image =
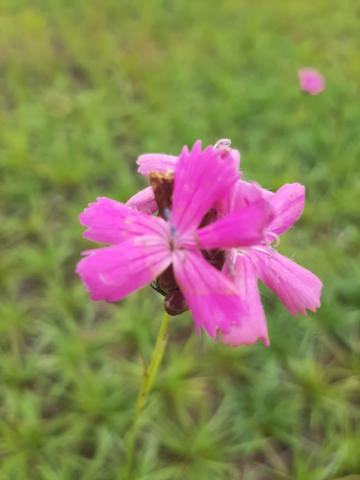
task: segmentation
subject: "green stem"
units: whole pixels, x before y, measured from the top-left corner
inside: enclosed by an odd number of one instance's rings
[[[145,405],[149,393],[156,378],[157,373],[164,354],[167,341],[167,329],[170,317],[167,313],[165,313],[159,330],[155,346],[151,358],[149,366],[145,368],[143,379],[136,401],[134,418],[131,429],[129,433],[129,438],[126,477],[127,480],[132,480],[133,476],[134,458],[134,454],[139,426],[139,420]]]

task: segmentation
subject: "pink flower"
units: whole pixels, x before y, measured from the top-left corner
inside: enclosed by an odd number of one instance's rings
[[[279,253],[268,244],[273,240],[277,240],[279,235],[286,232],[300,217],[304,208],[305,190],[303,186],[297,183],[284,185],[274,193],[265,190],[254,184],[239,180],[234,189],[231,208],[237,211],[242,207],[247,208],[260,198],[266,198],[269,202],[273,209],[274,217],[267,229],[267,242],[254,246],[233,250],[223,268],[234,281],[240,291],[241,303],[246,306],[244,315],[240,324],[232,326],[229,332],[223,335],[221,339],[224,343],[236,346],[243,344],[250,344],[260,340],[268,347],[269,343],[266,321],[257,284],[259,279],[276,294],[293,316],[299,313],[306,315],[306,310],[315,311],[320,305],[322,283],[316,275]]]
[[[298,76],[301,90],[312,95],[317,95],[322,92],[325,88],[325,81],[323,76],[317,71],[313,69],[309,68],[299,69]]]
[[[258,245],[239,249],[227,249],[225,263],[222,269],[235,284],[242,304],[246,306],[239,324],[231,327],[228,333],[220,335],[220,339],[225,343],[235,346],[242,344],[251,344],[259,340],[268,346],[269,340],[265,316],[261,301],[258,285],[259,278],[267,286],[273,290],[293,316],[299,313],[306,315],[306,309],[314,311],[320,306],[322,283],[313,273],[278,253],[270,244],[291,227],[300,217],[304,208],[305,190],[301,184],[285,184],[275,193],[266,190],[254,183],[247,182],[239,179],[234,186],[232,190],[216,203],[217,216],[225,216],[234,211],[239,212],[262,199],[270,203],[274,212],[274,217],[267,229],[267,240],[262,239]],[[139,168],[144,174],[148,174],[155,169],[164,172],[172,171],[178,158],[173,156],[171,162],[163,155],[152,154],[151,156],[140,156],[138,160]],[[239,164],[240,156],[236,150],[230,150],[229,146],[220,144],[215,146],[223,150],[222,155],[236,168]],[[211,224],[206,230],[211,232]],[[142,210],[140,202],[137,207]]]
[[[229,333],[232,326],[241,325],[244,312],[243,299],[233,281],[206,260],[205,253],[214,249],[243,248],[262,243],[266,227],[273,219],[272,211],[267,201],[261,198],[238,210],[234,209],[225,216],[205,226],[200,225],[206,214],[232,190],[239,177],[233,163],[224,158],[223,151],[210,146],[201,152],[201,143],[197,141],[190,153],[185,146],[171,170],[175,170],[171,209],[163,208],[164,219],[149,215],[134,208],[107,198],[99,198],[80,215],[80,222],[88,228],[83,236],[94,241],[110,244],[111,246],[84,252],[85,257],[78,263],[77,270],[94,300],[117,301],[154,280],[170,269],[184,298],[192,313],[197,330],[203,329],[211,336]],[[150,195],[142,192],[137,199],[148,211]]]

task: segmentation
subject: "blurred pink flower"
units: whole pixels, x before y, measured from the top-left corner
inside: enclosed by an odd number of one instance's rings
[[[226,196],[238,180],[238,173],[233,163],[224,160],[223,151],[210,146],[202,151],[199,140],[190,152],[184,147],[174,166],[174,179],[171,210],[164,208],[164,218],[153,216],[108,198],[99,198],[80,215],[80,221],[87,229],[84,236],[93,241],[107,243],[112,246],[84,252],[85,257],[78,264],[76,269],[90,293],[93,300],[117,301],[154,280],[170,268],[180,290],[193,315],[196,328],[205,330],[208,335],[214,337],[219,333],[226,335],[233,327],[241,324],[244,313],[243,300],[234,282],[207,261],[204,253],[213,249],[227,249],[244,248],[263,243],[266,228],[273,220],[272,210],[265,199],[260,198],[239,210],[234,209],[226,215],[205,226],[200,225],[204,218],[217,202]],[[140,193],[138,199],[147,212],[152,201],[147,193]]]
[[[309,68],[299,69],[298,73],[299,81],[301,90],[311,95],[317,95],[322,92],[325,88],[325,81],[323,76],[317,71],[313,69]]]

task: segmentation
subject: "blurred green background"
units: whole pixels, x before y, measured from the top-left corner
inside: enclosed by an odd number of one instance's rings
[[[89,246],[76,217],[86,204],[100,194],[124,201],[146,182],[136,175],[135,157],[142,152],[162,151],[177,154],[184,143],[190,145],[199,137],[207,144],[227,136],[240,151],[246,176],[274,190],[283,183],[299,181],[307,186],[307,206],[298,227],[282,238],[280,250],[317,273],[325,282],[322,309],[306,318],[292,318],[269,291],[263,293],[272,344],[268,350],[261,345],[231,349],[196,335],[189,314],[171,320],[169,346],[144,418],[137,451],[136,478],[144,480],[270,480],[274,479],[323,480],[360,478],[360,441],[359,420],[360,215],[359,2],[347,0],[248,0],[147,1],[108,0],[0,0],[0,201],[1,207],[0,278],[0,480],[122,480],[126,452],[125,435],[129,428],[136,394],[143,372],[143,358],[149,359],[161,316],[161,298],[149,288],[116,305],[91,302],[73,271],[81,251]],[[316,98],[298,91],[297,69],[306,66],[316,67],[326,76],[327,90]]]

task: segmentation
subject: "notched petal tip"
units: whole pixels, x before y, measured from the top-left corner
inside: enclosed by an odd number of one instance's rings
[[[305,315],[307,310],[316,311],[320,306],[320,302],[323,285],[321,281],[315,274],[286,257],[274,251],[270,255],[257,251],[253,254],[257,259],[258,270],[261,279],[268,288],[272,289],[292,315],[300,314]]]
[[[199,139],[197,139],[194,143],[190,151],[191,156],[192,155],[196,155],[201,153],[202,147],[202,141]],[[187,146],[182,147],[185,149],[185,153],[187,153],[189,152]],[[209,148],[208,146],[207,148]]]

